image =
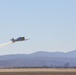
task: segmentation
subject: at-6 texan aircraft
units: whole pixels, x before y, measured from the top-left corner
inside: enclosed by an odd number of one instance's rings
[[[11,40],[13,44],[14,43],[20,41],[25,41],[30,39],[25,39],[25,37],[20,37],[16,39],[12,38]]]
[[[2,48],[3,47],[11,44],[19,41],[25,41],[30,39],[25,39],[25,37],[20,37],[16,39],[12,38],[11,41],[13,42],[9,42],[2,44],[0,44],[0,48]]]

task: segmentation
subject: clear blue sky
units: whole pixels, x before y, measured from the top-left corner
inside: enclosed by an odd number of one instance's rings
[[[32,53],[38,51],[43,51],[56,52],[54,51],[66,52],[74,50],[76,50],[76,0],[0,0],[0,44],[9,42],[11,38],[16,38],[21,36],[25,36],[26,38],[30,38],[30,40],[25,42],[21,42],[15,43],[5,47],[1,48],[0,49],[0,55],[9,54],[17,54],[28,53]]]

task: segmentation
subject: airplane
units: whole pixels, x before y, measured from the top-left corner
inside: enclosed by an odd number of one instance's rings
[[[25,37],[19,37],[16,39],[13,38],[9,40],[13,41],[11,42],[14,43],[20,41],[25,41],[30,39],[25,39]]]

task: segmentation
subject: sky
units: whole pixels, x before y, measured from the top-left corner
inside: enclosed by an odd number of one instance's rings
[[[66,52],[74,50],[76,50],[76,0],[0,0],[0,44],[6,43],[11,41],[9,40],[12,38],[16,38],[24,36],[25,37],[30,39],[29,41],[19,42],[13,44],[0,48],[0,55],[13,54],[28,54],[39,51],[57,52]]]

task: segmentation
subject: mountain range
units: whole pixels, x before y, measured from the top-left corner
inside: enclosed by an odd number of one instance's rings
[[[0,56],[0,68],[16,67],[76,67],[76,50],[71,51],[66,53],[62,52],[51,52],[39,51],[34,53],[28,54],[17,54],[3,55]]]

